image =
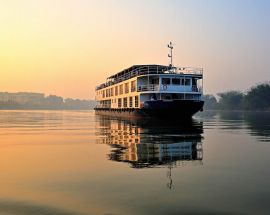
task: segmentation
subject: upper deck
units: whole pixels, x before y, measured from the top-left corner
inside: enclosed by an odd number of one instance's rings
[[[129,79],[138,76],[146,75],[161,74],[172,74],[191,75],[200,78],[202,78],[203,74],[203,70],[202,68],[182,67],[173,67],[162,65],[158,65],[153,64],[149,65],[134,65],[118,73],[107,78],[107,79],[106,83],[104,83],[96,87],[96,91],[113,85]]]

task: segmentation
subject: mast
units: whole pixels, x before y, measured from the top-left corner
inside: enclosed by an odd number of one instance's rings
[[[170,54],[168,54],[169,59],[170,57],[170,62],[169,67],[172,67],[173,65],[173,52],[172,54],[173,45],[171,41],[168,45],[167,45],[170,50]]]

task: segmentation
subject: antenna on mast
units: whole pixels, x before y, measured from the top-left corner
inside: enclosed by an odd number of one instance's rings
[[[170,50],[170,54],[168,54],[169,59],[170,57],[170,62],[169,67],[172,67],[173,65],[173,52],[172,54],[173,45],[171,41],[168,45],[167,45]]]

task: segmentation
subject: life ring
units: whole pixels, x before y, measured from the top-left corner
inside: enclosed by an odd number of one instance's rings
[[[167,85],[165,84],[163,84],[163,90],[167,90]]]

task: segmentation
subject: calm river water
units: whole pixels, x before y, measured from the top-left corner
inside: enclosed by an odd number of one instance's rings
[[[179,122],[150,120],[121,120],[98,116],[92,111],[0,111],[0,215],[70,215],[93,214],[270,214],[270,113],[245,114],[241,113],[220,113],[208,112],[195,116],[193,121],[184,123]]]

